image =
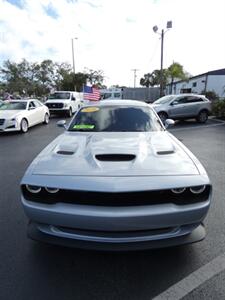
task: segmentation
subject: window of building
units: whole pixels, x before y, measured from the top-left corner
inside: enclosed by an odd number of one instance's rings
[[[192,85],[192,87],[196,87],[197,86],[197,82],[193,82]]]

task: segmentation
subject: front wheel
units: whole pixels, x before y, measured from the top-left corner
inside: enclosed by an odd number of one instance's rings
[[[28,130],[28,123],[26,119],[22,119],[21,122],[21,127],[20,125],[21,131],[22,133],[26,133]]]
[[[71,118],[72,116],[72,108],[70,108],[67,113],[67,116]]]
[[[196,119],[197,121],[197,122],[201,123],[205,123],[208,119],[208,112],[205,110],[200,112],[199,113]]]
[[[158,115],[164,125],[166,120],[167,118],[168,120],[168,116],[167,113],[163,112],[159,112]]]
[[[44,122],[42,123],[47,124],[49,123],[49,115],[50,114],[46,113],[44,118]]]

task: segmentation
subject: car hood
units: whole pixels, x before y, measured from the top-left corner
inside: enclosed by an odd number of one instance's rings
[[[155,176],[159,175],[163,176],[174,175],[198,175],[199,171],[191,156],[183,148],[177,140],[167,132],[130,133],[126,132],[118,133],[98,133],[66,132],[57,138],[42,151],[33,163],[30,172],[34,175],[47,175],[80,176]]]
[[[72,101],[69,99],[53,99],[52,100],[48,100],[44,103],[46,104],[51,103],[64,103]]]
[[[0,110],[0,118],[6,119],[10,119],[14,118],[23,112],[20,110]]]

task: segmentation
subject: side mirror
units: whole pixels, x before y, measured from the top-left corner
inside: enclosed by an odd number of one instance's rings
[[[34,107],[29,107],[29,110],[34,110],[36,108]]]
[[[75,101],[76,99],[73,95],[71,99],[73,101]]]
[[[166,119],[165,121],[165,125],[164,123],[165,128],[169,128],[167,127],[171,126],[175,124],[175,121],[172,119]]]
[[[60,127],[66,128],[66,120],[60,120],[57,122],[57,126]]]
[[[171,103],[170,104],[171,106],[176,105],[179,103],[176,99],[175,101],[174,101]]]

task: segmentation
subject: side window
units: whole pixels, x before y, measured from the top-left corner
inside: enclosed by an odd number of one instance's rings
[[[35,106],[37,107],[41,107],[42,105],[40,102],[36,101],[34,101]]]
[[[29,109],[31,109],[36,108],[36,107],[33,101],[32,100],[29,104]]]
[[[202,99],[202,98],[197,97],[193,96],[189,96],[191,97],[187,97],[187,103],[196,103],[204,101]]]
[[[178,105],[186,103],[186,98],[188,97],[183,97],[175,99],[172,103],[174,105]]]
[[[114,93],[114,98],[120,98],[121,96],[121,94],[119,93]]]

